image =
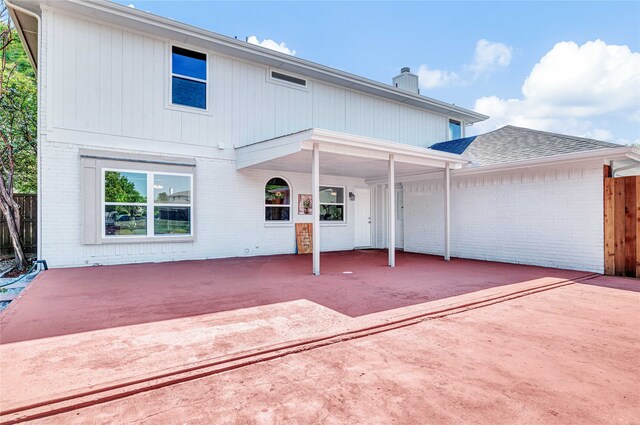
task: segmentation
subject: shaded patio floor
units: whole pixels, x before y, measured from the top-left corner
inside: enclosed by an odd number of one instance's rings
[[[358,251],[322,253],[322,276],[311,276],[311,257],[307,255],[286,255],[240,258],[59,269],[50,270],[38,276],[38,283],[32,287],[15,308],[10,308],[2,321],[1,344],[201,315],[301,300],[307,300],[352,318],[450,297],[480,290],[542,278],[577,278],[590,273],[492,262],[455,259],[448,263],[436,256],[397,252],[397,268],[386,267],[387,252],[383,250],[356,250]]]

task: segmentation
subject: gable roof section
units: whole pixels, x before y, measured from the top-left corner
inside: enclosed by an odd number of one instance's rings
[[[299,58],[284,54],[229,37],[109,1],[99,0],[67,0],[63,1],[41,0],[11,0],[6,3],[11,8],[17,6],[39,14],[41,6],[52,8],[92,19],[96,19],[119,26],[129,28],[167,39],[190,45],[194,47],[225,54],[273,68],[291,72],[296,74],[423,109],[472,123],[486,120],[488,116],[455,105],[407,91],[379,82]]]
[[[448,152],[462,154],[471,159],[472,163],[479,166],[498,164],[565,154],[611,148],[623,147],[622,145],[591,139],[565,135],[512,126],[508,125],[494,131],[473,137],[438,143],[431,146],[432,149]]]

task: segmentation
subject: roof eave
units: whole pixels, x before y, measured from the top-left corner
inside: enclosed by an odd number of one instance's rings
[[[597,149],[596,150],[570,153],[532,159],[514,161],[497,164],[481,166],[474,166],[472,165],[451,171],[456,176],[461,176],[521,169],[560,164],[593,160],[612,160],[628,158],[636,161],[640,163],[640,149],[628,146],[621,146],[621,147]],[[441,175],[441,173],[435,173],[423,173],[403,177],[402,182],[420,181]]]

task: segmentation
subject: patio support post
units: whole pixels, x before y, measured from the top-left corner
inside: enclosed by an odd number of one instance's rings
[[[446,163],[444,171],[444,260],[449,262],[450,258],[450,167],[449,163]]]
[[[320,275],[320,232],[319,213],[320,215],[319,206],[319,147],[318,143],[313,143],[312,164],[312,207],[313,215],[312,238],[313,274],[316,275]]]
[[[394,154],[389,154],[388,171],[388,243],[388,262],[390,267],[395,267],[395,171]]]

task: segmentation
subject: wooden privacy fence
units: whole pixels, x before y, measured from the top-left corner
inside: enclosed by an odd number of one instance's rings
[[[605,274],[640,278],[640,176],[631,176],[614,178],[604,177],[604,227],[605,257]]]
[[[37,246],[37,195],[14,195],[14,198],[20,206],[22,219],[21,222],[20,235],[24,245],[25,254],[36,254]],[[0,254],[4,255],[13,255],[13,249],[6,221],[4,216],[0,211]]]

